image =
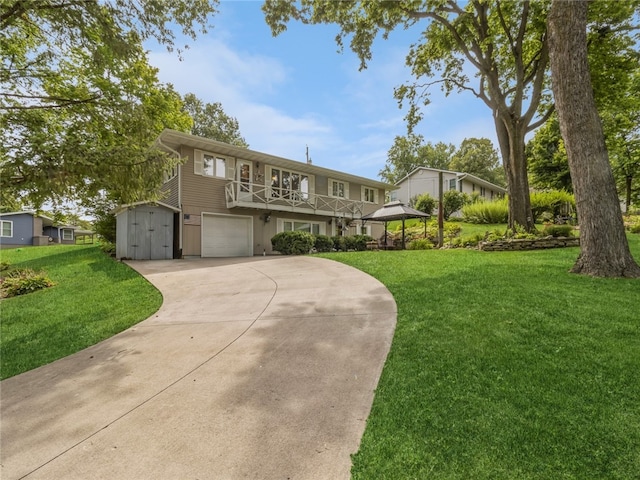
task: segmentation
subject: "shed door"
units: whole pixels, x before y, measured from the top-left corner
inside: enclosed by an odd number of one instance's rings
[[[252,232],[253,218],[249,216],[240,216],[224,215],[202,214],[202,244],[201,257],[228,257],[253,256],[253,241]]]
[[[163,209],[143,206],[138,206],[131,214],[132,223],[130,230],[134,237],[131,244],[132,250],[132,258],[136,260],[150,260],[169,259],[173,258],[173,214]]]

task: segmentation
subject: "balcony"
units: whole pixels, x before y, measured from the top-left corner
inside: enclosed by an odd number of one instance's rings
[[[361,218],[363,212],[364,202],[305,192],[273,188],[269,186],[238,181],[229,181],[225,187],[225,191],[227,208],[234,208],[238,207],[287,212],[353,219]]]

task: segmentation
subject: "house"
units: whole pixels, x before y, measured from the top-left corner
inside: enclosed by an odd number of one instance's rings
[[[74,233],[75,227],[55,224],[52,218],[39,214],[34,211],[19,211],[21,212],[0,213],[0,244],[1,248],[8,248],[26,246],[38,246],[47,245],[51,243],[75,244],[75,237]]]
[[[398,200],[408,205],[411,199],[426,192],[437,200],[439,196],[439,177],[442,172],[442,191],[455,190],[471,195],[477,193],[480,197],[491,200],[504,196],[508,191],[504,188],[489,182],[471,174],[425,167],[417,167],[396,184],[397,189],[391,192],[391,200]]]
[[[164,195],[162,202],[122,206],[116,213],[118,234],[116,253],[117,258],[153,259],[157,258],[254,256],[273,253],[270,239],[279,231],[296,230],[332,236],[357,234],[382,235],[382,226],[362,223],[361,217],[376,210],[384,203],[385,191],[394,187],[385,183],[325,168],[306,162],[300,162],[172,130],[165,130],[157,140],[157,146],[169,153],[186,160],[169,175],[161,189]]]

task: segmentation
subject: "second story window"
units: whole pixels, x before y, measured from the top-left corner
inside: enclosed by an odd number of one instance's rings
[[[194,173],[198,175],[217,178],[226,178],[226,167],[227,163],[226,158],[212,153],[195,150],[194,155]]]
[[[362,201],[370,203],[377,203],[377,190],[372,188],[363,186],[362,189]]]
[[[271,168],[271,196],[274,198],[287,198],[285,199],[295,198],[305,200],[309,199],[309,177],[308,175],[281,169]]]
[[[342,198],[348,198],[348,183],[342,181],[336,180],[329,180],[329,195],[333,197]]]

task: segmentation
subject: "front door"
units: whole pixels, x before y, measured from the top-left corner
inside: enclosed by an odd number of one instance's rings
[[[238,200],[252,201],[252,162],[238,160],[236,169],[237,173],[238,189]]]

